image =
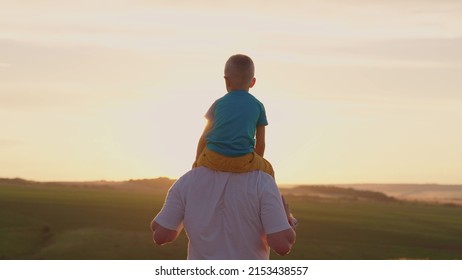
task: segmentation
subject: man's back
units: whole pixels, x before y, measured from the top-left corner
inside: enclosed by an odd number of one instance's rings
[[[200,167],[192,170],[180,178],[170,190],[163,208],[154,221],[171,230],[177,230],[182,221],[190,240],[188,254],[188,259],[269,259],[269,249],[266,239],[266,235],[286,230],[290,228],[285,215],[280,195],[273,178],[264,172],[258,171],[238,174],[214,171],[204,167]]]

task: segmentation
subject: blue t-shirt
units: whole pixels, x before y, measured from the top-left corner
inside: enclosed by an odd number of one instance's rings
[[[228,93],[221,98],[215,101],[204,116],[213,123],[211,130],[205,136],[207,148],[223,155],[232,157],[241,156],[253,152],[255,143],[256,126],[268,125],[266,114],[263,104],[247,91],[243,90],[236,90]]]

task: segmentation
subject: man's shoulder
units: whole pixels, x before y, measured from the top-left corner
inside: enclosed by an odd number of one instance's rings
[[[199,166],[190,170],[181,176],[175,183],[175,185],[186,186],[194,183],[205,182],[211,182],[216,179],[218,179],[221,177],[225,177],[226,172],[221,172],[213,170],[203,166]]]
[[[186,184],[200,181],[213,182],[213,180],[218,180],[222,179],[228,181],[229,176],[232,176],[238,178],[242,181],[252,183],[259,186],[265,186],[269,187],[276,186],[274,179],[272,176],[260,170],[241,173],[235,173],[219,171],[213,170],[209,168],[202,166],[194,168],[187,172],[178,179],[175,183],[182,184]]]
[[[266,172],[258,170],[260,171],[254,171],[257,172],[258,172],[259,180],[259,187],[263,189],[264,190],[272,190],[277,189],[277,185],[274,178]]]

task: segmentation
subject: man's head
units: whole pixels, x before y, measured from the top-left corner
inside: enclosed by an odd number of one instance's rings
[[[248,90],[253,87],[256,81],[254,75],[255,69],[254,64],[251,58],[245,55],[237,54],[230,57],[225,64],[224,75],[228,92],[234,90]]]

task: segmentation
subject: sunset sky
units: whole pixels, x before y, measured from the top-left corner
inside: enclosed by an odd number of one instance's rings
[[[18,177],[34,180],[122,180],[165,176],[177,178],[190,169],[194,160],[198,139],[205,124],[204,114],[215,99],[226,93],[223,77],[224,63],[231,54],[242,53],[251,56],[255,61],[257,84],[250,92],[266,105],[268,121],[265,157],[274,164],[277,181],[281,183],[462,183],[462,0],[394,0],[388,1],[336,0],[288,1],[196,1],[90,0],[68,1],[57,0],[27,1],[0,0],[0,177]]]

